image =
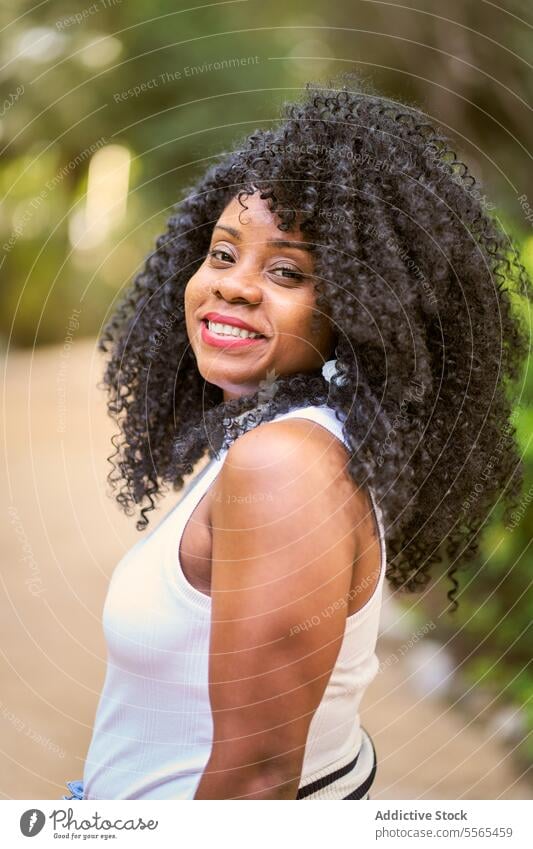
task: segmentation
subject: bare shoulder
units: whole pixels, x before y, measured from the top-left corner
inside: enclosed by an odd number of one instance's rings
[[[228,492],[247,494],[252,499],[254,492],[258,500],[265,499],[264,508],[269,503],[272,510],[275,501],[286,508],[299,503],[309,504],[311,500],[324,511],[341,511],[349,514],[351,523],[355,521],[365,507],[364,495],[350,475],[348,469],[349,453],[344,443],[324,427],[311,420],[292,418],[279,421],[266,422],[239,437],[230,447],[216,485]]]
[[[244,434],[231,445],[226,458],[225,466],[243,474],[257,473],[262,474],[299,471],[307,473],[306,477],[341,474],[346,468],[349,457],[348,449],[337,437],[324,427],[313,421],[301,418],[292,418],[279,421],[265,422]]]

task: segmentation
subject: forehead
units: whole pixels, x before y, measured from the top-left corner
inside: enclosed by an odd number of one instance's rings
[[[240,231],[242,239],[253,233],[255,238],[260,234],[274,238],[279,238],[285,234],[289,233],[296,238],[303,237],[298,226],[289,231],[280,231],[278,227],[280,220],[277,214],[271,212],[267,201],[261,199],[257,191],[252,195],[242,197],[243,206],[237,197],[232,198],[220,215],[217,223],[227,224]]]

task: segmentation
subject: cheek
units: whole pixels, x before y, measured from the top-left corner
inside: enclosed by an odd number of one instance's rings
[[[307,305],[302,323],[302,330],[300,334],[312,347],[322,352],[331,346],[332,337],[331,326],[324,308],[318,309],[315,301]]]
[[[308,296],[297,301],[293,300],[284,306],[285,324],[290,325],[291,331],[297,338],[309,341],[316,340],[317,335],[320,331],[322,326],[322,321],[320,316],[316,309],[316,304],[314,298]]]
[[[201,271],[197,271],[189,280],[184,291],[184,302],[186,310],[190,312],[198,307],[201,302],[205,292],[205,284],[202,280],[202,275]]]
[[[191,302],[198,287],[197,283],[198,277],[198,272],[190,278],[185,287],[184,294],[184,298],[186,303]]]
[[[297,304],[290,303],[279,309],[277,316],[277,325],[278,329],[281,333],[280,341],[285,347],[293,349],[298,348],[307,349],[309,341],[316,340],[316,328],[313,332],[313,327],[317,327],[312,322],[312,305],[304,303]]]
[[[202,288],[200,283],[198,271],[187,283],[184,292],[184,305],[185,321],[190,341],[193,335],[197,329],[195,325],[195,315],[202,301]]]

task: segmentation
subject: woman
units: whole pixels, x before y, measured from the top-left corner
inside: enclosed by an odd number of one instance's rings
[[[120,427],[110,478],[124,510],[140,505],[139,531],[169,485],[179,491],[200,460],[208,461],[164,520],[125,556],[113,575],[104,611],[109,665],[82,781],[70,783],[73,799],[367,799],[377,769],[373,742],[359,721],[359,704],[378,667],[375,651],[384,574],[396,589],[418,591],[428,584],[431,568],[444,561],[452,584],[447,597],[457,607],[457,569],[475,557],[481,526],[500,497],[511,511],[521,490],[520,463],[510,419],[509,380],[516,379],[528,345],[525,331],[511,310],[509,285],[530,298],[530,284],[506,235],[484,210],[476,184],[442,135],[415,111],[351,89],[350,77],[341,87],[308,86],[303,101],[286,107],[283,121],[271,130],[258,130],[206,172],[182,200],[157,246],[104,332],[100,346],[111,354],[105,375],[111,413]],[[489,476],[481,476],[498,440],[503,444]]]

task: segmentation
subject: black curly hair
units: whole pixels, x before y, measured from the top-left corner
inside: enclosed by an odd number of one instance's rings
[[[184,193],[151,255],[103,330],[99,348],[110,353],[103,382],[108,392],[108,410],[118,426],[108,479],[120,505],[129,514],[140,504],[137,529],[146,528],[149,513],[170,485],[177,491],[205,453],[211,456],[241,433],[294,407],[326,403],[337,411],[353,453],[347,468],[359,485],[371,484],[383,512],[388,548],[387,578],[396,589],[419,591],[430,581],[430,568],[443,562],[452,586],[447,595],[456,610],[457,572],[477,555],[479,534],[491,511],[501,503],[508,518],[521,493],[523,470],[512,420],[511,384],[519,379],[528,350],[528,330],[512,304],[515,294],[531,300],[531,284],[511,239],[488,210],[477,183],[451,148],[446,136],[417,109],[377,96],[349,74],[327,84],[308,83],[299,101],[286,104],[273,129],[258,129],[213,165]],[[185,285],[206,258],[214,225],[225,207],[235,196],[246,209],[245,198],[256,190],[278,216],[280,230],[293,230],[297,222],[314,252],[316,304],[330,316],[336,332],[335,355],[345,381],[326,383],[320,371],[277,377],[274,397],[261,404],[261,392],[224,402],[222,390],[201,378],[187,335],[183,305]]]

